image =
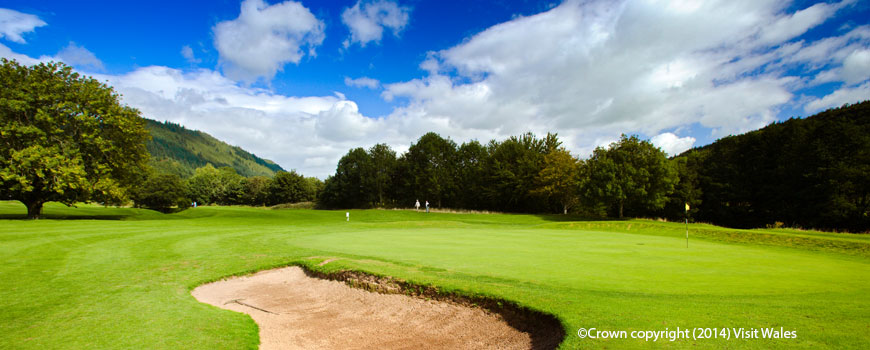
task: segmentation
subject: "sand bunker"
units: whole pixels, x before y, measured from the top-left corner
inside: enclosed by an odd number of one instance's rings
[[[422,299],[399,294],[381,294],[350,287],[344,283],[310,277],[299,267],[287,267],[216,282],[197,287],[192,293],[197,300],[226,309],[249,314],[259,326],[260,349],[507,349],[553,348],[561,339],[553,339],[543,344],[532,335],[512,327],[502,317],[479,308],[461,306],[455,303]]]

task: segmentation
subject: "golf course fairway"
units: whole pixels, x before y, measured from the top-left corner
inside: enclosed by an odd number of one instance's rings
[[[352,210],[348,222],[343,211],[292,210],[240,207],[201,207],[174,214],[162,214],[147,210],[80,205],[77,209],[49,202],[40,221],[23,220],[26,210],[19,202],[1,201],[0,214],[0,349],[248,349],[258,347],[258,328],[249,316],[197,302],[189,292],[197,286],[219,279],[287,265],[300,265],[319,272],[355,270],[404,280],[464,295],[496,297],[556,316],[564,325],[566,336],[561,348],[782,348],[870,348],[870,236],[790,230],[736,230],[700,224],[689,224],[688,249],[683,224],[648,220],[586,221],[568,216],[428,213],[405,210]],[[689,329],[688,337],[645,339],[630,336],[637,331],[666,332]],[[771,330],[788,332],[786,339],[764,336]],[[600,336],[606,332],[622,332],[628,336]]]

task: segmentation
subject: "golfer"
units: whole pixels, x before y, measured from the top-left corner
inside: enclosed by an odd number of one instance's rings
[[[417,199],[414,206],[415,206],[415,211],[418,211],[420,207],[420,203],[418,199]]]
[[[429,204],[428,199],[425,203],[426,213],[429,213]]]
[[[346,212],[346,221],[349,221],[349,212]]]

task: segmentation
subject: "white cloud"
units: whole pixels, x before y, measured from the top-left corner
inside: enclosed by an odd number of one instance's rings
[[[123,96],[124,102],[139,109],[145,117],[157,120],[167,120],[182,124],[189,128],[205,131],[219,139],[234,145],[238,145],[258,156],[274,160],[286,169],[295,169],[307,175],[324,177],[332,173],[339,158],[351,147],[367,141],[354,121],[355,105],[336,96],[291,97],[275,94],[267,90],[240,86],[235,82],[214,71],[203,69],[187,73],[167,67],[154,66],[140,68],[125,75],[113,76],[98,76],[100,80],[107,79]],[[328,159],[331,163],[318,163],[307,159]],[[357,136],[346,140],[334,135]]]
[[[844,82],[851,85],[857,84],[868,78],[867,64],[868,65],[866,53],[870,47],[870,26],[866,25],[853,28],[843,35],[822,39],[809,44],[801,42],[791,44],[796,50],[781,55],[777,58],[790,65],[805,65],[809,72],[818,70],[814,77],[806,82],[806,86],[814,86],[820,84],[832,82]]]
[[[97,58],[95,54],[83,47],[77,45],[73,42],[68,42],[70,43],[57,54],[58,59],[69,65],[88,70],[93,70],[100,71],[104,70],[103,62]]]
[[[317,135],[333,142],[354,142],[362,140],[368,135],[370,135],[381,126],[384,122],[366,117],[359,113],[357,104],[352,101],[343,100],[332,105],[329,110],[319,112],[316,119],[315,128]]]
[[[315,48],[321,44],[324,39],[324,23],[316,18],[311,12],[300,3],[292,1],[287,1],[270,6],[262,0],[245,0],[241,5],[241,13],[237,19],[216,24],[213,29],[215,46],[219,53],[222,66],[226,75],[233,79],[253,82],[261,78],[269,80],[288,63],[299,63],[306,53],[310,56],[315,55]]]
[[[350,77],[345,77],[344,81],[345,85],[352,87],[363,87],[371,89],[375,89],[379,87],[380,83],[378,80],[367,77],[363,77],[354,79],[348,78]]]
[[[866,49],[862,50],[857,50],[848,55],[843,61],[842,80],[848,84],[854,84],[862,82],[870,78],[870,49]]]
[[[790,15],[782,15],[774,22],[770,25],[765,27],[764,31],[760,32],[760,40],[765,43],[777,44],[791,39],[804,33],[809,29],[823,22],[835,12],[852,1],[841,1],[843,2],[833,4],[821,3],[815,4],[805,9],[796,12]]]
[[[201,59],[197,59],[191,47],[187,45],[186,45],[184,46],[183,46],[180,52],[183,57],[184,57],[186,61],[192,64],[196,64],[201,62]]]
[[[452,48],[430,54],[422,64],[429,73],[427,77],[386,85],[382,95],[387,102],[399,97],[409,98],[409,105],[396,109],[390,119],[444,120],[446,134],[460,140],[469,130],[488,133],[498,138],[533,130],[537,135],[556,130],[576,154],[586,155],[599,141],[612,139],[623,132],[652,135],[694,123],[708,129],[717,137],[759,128],[775,120],[782,106],[796,100],[794,91],[806,83],[798,76],[789,76],[789,69],[815,69],[842,64],[849,52],[868,47],[865,27],[856,28],[841,36],[807,43],[793,40],[826,20],[851,1],[816,5],[793,12],[785,12],[790,3],[773,0],[660,2],[656,1],[568,1],[548,11],[493,26]],[[862,71],[861,57],[855,57],[856,71]]]
[[[0,43],[0,57],[16,61],[20,64],[27,65],[33,65],[54,60],[56,60],[52,57],[46,56],[42,56],[38,58],[33,58],[29,56],[17,53],[13,51],[8,47]]]
[[[55,56],[43,55],[37,58],[32,57],[14,52],[7,46],[0,44],[0,57],[15,60],[20,64],[27,65],[34,65],[42,63],[55,62],[62,62],[68,65],[92,71],[100,71],[104,69],[103,63],[91,52],[85,48],[77,45],[73,42],[71,42]]]
[[[692,137],[679,137],[673,133],[667,132],[652,137],[650,140],[652,144],[660,148],[670,156],[678,155],[691,148],[695,144],[696,139]]]
[[[14,10],[0,8],[0,38],[4,37],[8,40],[23,44],[27,42],[23,38],[22,34],[32,32],[35,28],[47,25],[48,24],[35,15],[22,13]]]
[[[0,57],[15,60],[24,65],[32,65],[54,61],[61,61],[69,65],[90,70],[102,71],[104,68],[103,62],[97,58],[95,54],[83,47],[78,45],[74,42],[70,41],[67,46],[60,51],[53,57],[45,55],[35,58],[14,52],[7,46],[0,44]],[[21,34],[32,32],[35,28],[47,25],[48,24],[34,15],[22,13],[14,10],[0,8],[0,38],[4,37],[11,41],[22,44],[26,43]]]
[[[816,98],[807,103],[804,109],[807,113],[814,113],[825,109],[842,106],[841,105],[855,103],[870,99],[870,82],[865,82],[864,84],[853,87],[844,87],[837,90],[832,93],[821,98]]]
[[[377,143],[387,143],[397,150],[407,150],[410,143],[429,130],[445,130],[437,127],[437,122],[415,118],[399,120],[373,119],[361,114],[356,103],[346,99],[343,95],[298,97],[283,96],[264,89],[245,87],[215,71],[204,69],[186,73],[176,69],[158,66],[144,67],[123,75],[95,75],[100,80],[107,80],[123,97],[124,102],[139,109],[145,117],[161,121],[168,120],[190,128],[204,131],[225,142],[239,146],[261,157],[273,160],[286,169],[295,169],[308,176],[325,177],[334,173],[337,162],[350,148],[369,147]]]
[[[368,1],[359,0],[353,7],[347,8],[343,11],[341,16],[342,22],[349,28],[351,35],[344,43],[345,49],[356,42],[364,48],[368,42],[374,42],[379,43],[383,36],[384,29],[388,27],[397,37],[408,23],[409,19],[410,8],[406,7],[400,6],[395,2],[386,0]]]

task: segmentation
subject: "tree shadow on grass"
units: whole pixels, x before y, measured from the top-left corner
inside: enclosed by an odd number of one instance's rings
[[[38,220],[120,220],[132,216],[128,214],[118,215],[89,215],[85,214],[79,215],[49,214],[42,214]],[[0,220],[28,220],[26,213],[20,214],[1,213],[0,216]]]
[[[50,202],[45,204],[42,212],[38,220],[121,220],[138,217],[145,218],[149,218],[153,216],[158,216],[162,217],[166,214],[173,214],[187,209],[187,207],[181,208],[171,208],[161,211],[155,211],[143,209],[124,207],[117,207],[88,204],[77,204],[74,206],[68,206],[54,202]],[[32,220],[27,217],[27,210],[25,206],[19,202],[15,201],[0,201],[0,220]]]

